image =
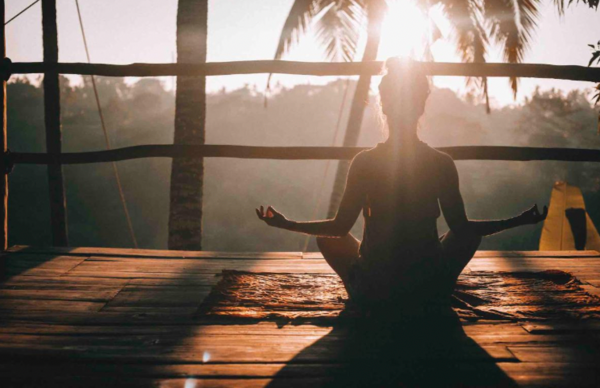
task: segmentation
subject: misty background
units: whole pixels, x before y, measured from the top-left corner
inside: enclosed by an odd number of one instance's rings
[[[207,158],[205,166],[203,247],[207,250],[234,251],[298,251],[304,247],[306,236],[268,227],[256,218],[254,207],[271,204],[291,219],[309,221],[321,196],[317,219],[325,217],[337,161],[332,161],[323,191],[319,190],[328,161],[284,161]],[[429,98],[419,134],[422,140],[435,147],[462,145],[491,145],[599,148],[598,115],[585,92],[575,90],[567,94],[554,90],[536,90],[522,105],[497,109],[488,115],[474,96],[458,96],[450,89],[434,89]],[[280,146],[331,146],[345,90],[349,85],[348,97],[353,95],[354,82],[341,79],[325,85],[297,85],[290,88],[278,86],[264,107],[264,95],[252,86],[207,95],[206,143],[213,144]],[[596,226],[600,226],[600,165],[592,163],[545,162],[457,161],[468,217],[475,219],[507,218],[520,213],[536,202],[540,205],[548,203],[553,182],[563,180],[582,189],[588,211]],[[64,165],[69,239],[72,246],[132,247],[111,164]],[[97,77],[100,97],[113,148],[145,144],[173,144],[174,94],[165,88],[165,80],[147,78],[131,84],[122,79]],[[127,202],[140,248],[166,249],[168,223],[170,159],[151,158],[118,163]],[[50,222],[46,165],[17,165],[9,176],[9,245],[51,245]],[[64,152],[105,150],[102,131],[92,89],[86,77],[82,85],[71,85],[68,78],[61,78],[61,110]],[[14,152],[45,152],[43,89],[22,77],[8,84],[8,146]],[[480,249],[503,250],[537,250],[541,228],[541,224],[515,229],[484,239]],[[376,97],[372,96],[365,113],[359,146],[373,146],[386,138],[378,115]],[[344,129],[350,104],[346,101],[340,126]],[[352,230],[359,238],[362,233],[362,218]],[[439,224],[440,234],[447,230],[442,217]],[[312,240],[308,250],[317,250]],[[341,145],[342,133],[336,145]]]

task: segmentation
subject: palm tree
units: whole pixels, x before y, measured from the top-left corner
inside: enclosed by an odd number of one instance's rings
[[[486,61],[487,48],[492,43],[502,46],[504,60],[510,63],[521,63],[536,25],[538,10],[541,4],[541,0],[404,0],[414,2],[421,10],[426,11],[433,6],[441,5],[448,21],[453,28],[456,50],[464,62],[482,63]],[[316,30],[316,34],[325,48],[327,59],[351,61],[356,51],[358,39],[363,28],[362,15],[367,15],[367,42],[362,61],[372,61],[376,59],[380,40],[380,26],[385,16],[386,0],[295,0],[282,30],[274,59],[281,59],[308,29],[314,23]],[[370,76],[360,76],[354,96],[343,144],[345,146],[356,146],[360,131],[364,109],[368,99]],[[343,192],[349,162],[339,161],[328,213],[328,218],[335,215]],[[483,93],[489,110],[489,101],[486,77],[477,81]],[[509,81],[515,97],[518,89],[518,79],[512,76]],[[563,14],[566,0],[553,0],[559,12]],[[591,8],[597,8],[599,0],[581,0]],[[467,83],[471,84],[477,80],[468,79]]]
[[[170,202],[168,248],[180,250],[201,250],[202,224],[202,205],[204,166],[202,159],[175,158],[172,163],[170,193]],[[175,123],[174,134],[174,144],[205,144],[205,124],[206,110],[205,77],[185,77],[181,76],[177,78]],[[205,63],[207,55],[207,26],[208,0],[179,0],[177,18],[177,63]]]

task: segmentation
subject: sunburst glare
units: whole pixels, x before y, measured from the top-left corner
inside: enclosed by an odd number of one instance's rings
[[[380,46],[379,54],[379,58],[385,58],[393,56],[412,56],[416,58],[422,57],[428,33],[428,23],[426,17],[418,7],[410,0],[388,0],[388,10],[382,26]]]

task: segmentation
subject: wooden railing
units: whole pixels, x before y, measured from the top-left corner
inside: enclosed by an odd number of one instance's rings
[[[7,212],[8,184],[7,175],[14,164],[48,164],[53,245],[67,245],[64,187],[61,165],[110,162],[152,157],[185,158],[217,157],[259,159],[300,160],[350,159],[363,148],[351,147],[265,147],[222,145],[146,145],[93,152],[61,153],[60,112],[58,74],[70,74],[118,77],[191,76],[217,76],[237,74],[273,73],[301,75],[326,76],[376,75],[381,73],[382,62],[340,63],[324,63],[277,61],[253,61],[195,64],[151,64],[141,63],[125,65],[74,63],[58,63],[58,50],[56,20],[56,0],[42,0],[42,13],[44,62],[22,63],[12,63],[7,57],[0,64],[0,75],[3,80],[3,86],[0,90],[3,112],[0,116],[0,125],[2,129],[1,145],[4,155],[0,160],[0,169],[5,172],[2,180],[3,202],[0,216],[3,221],[0,239],[5,250],[7,246]],[[12,74],[44,74],[44,95],[47,153],[8,152],[6,141],[6,82]],[[428,75],[482,77],[528,77],[600,82],[600,69],[580,66],[558,66],[542,64],[512,64],[494,63],[476,64],[423,62],[418,64]],[[583,149],[485,146],[441,147],[456,160],[506,160],[515,161],[548,160],[588,162],[600,162],[600,150]],[[6,56],[5,33],[2,27],[0,34],[3,56]],[[4,1],[1,2],[0,19],[4,21]]]
[[[252,146],[216,145],[142,145],[104,151],[53,154],[49,153],[9,153],[6,160],[10,165],[17,164],[82,164],[112,162],[144,158],[174,158],[178,157],[193,158],[215,157],[253,159],[298,160],[346,160],[351,159],[359,152],[367,148],[355,147],[274,147]],[[538,161],[542,160],[592,162],[600,162],[600,150],[585,149],[519,147],[495,146],[457,146],[455,147],[440,147],[439,150],[449,154],[456,160],[489,160],[512,161]]]
[[[2,65],[2,71],[11,74],[57,74],[90,75],[117,77],[195,76],[214,76],[269,73],[315,76],[340,76],[373,75],[381,74],[383,63],[378,61],[369,62],[339,63],[307,62],[272,60],[259,60],[255,61],[221,62],[199,64],[177,64],[171,63],[159,64],[137,63],[125,65],[79,63],[46,63],[42,62],[14,63],[7,61]],[[474,63],[421,62],[417,65],[422,67],[427,74],[440,76],[491,77],[521,77],[600,82],[600,68],[595,68],[580,66],[564,66],[541,64]]]

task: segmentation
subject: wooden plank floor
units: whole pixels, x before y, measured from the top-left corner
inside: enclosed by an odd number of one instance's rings
[[[328,327],[305,324],[278,326],[274,321],[235,325],[204,321],[194,314],[219,279],[218,274],[224,269],[285,273],[332,273],[320,255],[293,252],[245,253],[165,251],[90,248],[42,248],[13,247],[1,257],[3,278],[0,284],[0,386],[124,386],[196,387],[393,386],[502,386],[547,387],[600,386],[600,321],[562,322],[492,322],[462,323],[467,337],[439,334],[435,328],[422,327],[391,332],[377,330],[363,331],[343,325]],[[465,271],[534,271],[557,269],[569,272],[582,281],[588,292],[600,296],[600,254],[594,251],[578,252],[513,252],[479,251]]]

